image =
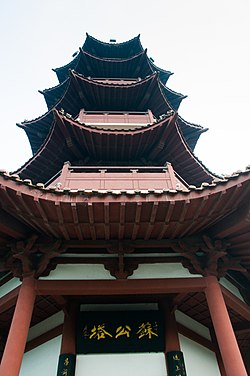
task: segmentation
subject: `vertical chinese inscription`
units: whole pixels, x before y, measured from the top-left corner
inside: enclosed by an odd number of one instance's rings
[[[74,376],[75,374],[76,355],[74,354],[62,354],[59,356],[59,360],[58,367],[57,376]]]
[[[174,351],[170,352],[167,352],[166,356],[167,360],[168,367],[169,371],[169,375],[174,376],[187,376],[185,368],[183,353],[180,351]]]

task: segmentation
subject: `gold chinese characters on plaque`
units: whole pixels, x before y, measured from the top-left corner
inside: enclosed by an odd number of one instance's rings
[[[81,312],[78,317],[77,334],[77,353],[93,353],[136,352],[158,352],[163,351],[163,331],[162,318],[159,311],[115,311],[108,312]]]

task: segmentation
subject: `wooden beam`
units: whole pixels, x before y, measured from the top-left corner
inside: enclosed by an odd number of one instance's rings
[[[18,239],[25,237],[28,231],[28,228],[23,224],[7,213],[2,210],[0,212],[0,232],[1,232],[6,235],[10,236],[14,238],[20,238]]]
[[[35,348],[52,339],[62,334],[63,326],[62,324],[52,329],[45,333],[44,333],[37,337],[29,341],[26,345],[25,352],[27,352]]]
[[[179,323],[177,323],[178,332],[182,335],[203,346],[210,350],[215,352],[215,346],[211,341],[195,332],[192,330]]]
[[[16,287],[16,288],[2,297],[0,299],[0,314],[8,310],[14,306],[15,306],[17,298],[19,293],[20,287]]]
[[[54,295],[56,296],[52,296],[52,297],[57,304],[62,307],[63,310],[65,306],[66,308],[66,306],[68,302],[68,301],[64,296],[60,295]]]
[[[87,209],[88,211],[89,221],[89,225],[92,239],[96,242],[96,236],[95,227],[94,212],[92,203],[88,203]],[[91,244],[91,241],[90,242]]]
[[[148,223],[146,232],[144,238],[145,240],[149,240],[150,237],[154,227],[155,220],[157,213],[158,208],[159,206],[158,202],[154,201],[152,205],[150,216],[149,223]]]
[[[134,222],[132,233],[132,240],[135,240],[137,236],[138,231],[141,224],[141,218],[142,204],[141,202],[137,202],[136,207]]]
[[[77,249],[90,248],[105,248],[110,247],[115,245],[120,241],[114,240],[72,240],[68,241],[63,241],[64,248],[73,248]],[[123,243],[128,244],[135,248],[170,248],[174,244],[178,243],[179,239],[175,239],[151,240],[122,240]],[[88,207],[89,221],[89,225],[94,225],[93,212],[93,208],[91,204]],[[197,242],[202,242],[201,237],[189,237],[181,239],[183,241],[187,240]],[[122,218],[124,218],[124,213],[121,213]],[[122,204],[120,208],[125,208]]]
[[[233,310],[241,316],[248,321],[250,321],[250,309],[248,305],[242,301],[223,286],[220,286],[225,300],[227,306]]]
[[[119,220],[118,229],[119,233],[118,237],[120,241],[122,239],[124,238],[125,224],[125,203],[120,203],[119,208]]]
[[[59,264],[100,264],[104,265],[107,261],[113,261],[117,260],[117,255],[113,257],[87,257],[82,257],[80,254],[79,257],[68,257],[68,254],[67,257],[55,257],[53,260],[54,263],[58,265]],[[139,253],[134,257],[124,257],[124,261],[129,264],[130,262],[132,263],[143,264],[166,263],[181,263],[183,260],[183,258],[179,256],[172,256],[168,257],[163,255],[162,257],[157,256],[157,257],[152,256],[146,257],[141,257]]]
[[[174,297],[172,301],[173,305],[173,308],[174,306],[176,310],[177,309],[179,305],[183,302],[183,300],[188,298],[186,293],[180,293],[178,294]]]
[[[248,206],[244,206],[230,215],[229,215],[224,219],[219,222],[219,226],[217,223],[210,229],[210,233],[214,236],[220,237],[221,238],[225,237],[230,236],[240,230],[246,226],[249,226],[249,222],[247,220],[247,216],[249,211],[249,207]]]
[[[126,280],[37,280],[37,295],[67,295],[71,296],[75,295],[88,296],[104,296],[135,295],[133,294],[141,295],[160,294],[181,293],[188,292],[186,293],[204,291],[206,287],[205,278],[171,278],[167,279],[148,279]]]
[[[165,241],[161,239],[164,237],[164,236],[166,232],[169,225],[170,220],[175,207],[175,201],[169,201],[169,203],[166,211],[166,215],[164,220],[164,224],[162,226],[162,231],[161,229],[159,236],[158,234],[157,240],[159,243],[163,241],[163,242]]]
[[[250,333],[250,322],[241,322],[233,325],[234,330],[236,333],[237,334],[241,334]]]

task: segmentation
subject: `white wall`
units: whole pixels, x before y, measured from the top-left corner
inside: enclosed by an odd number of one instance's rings
[[[94,376],[98,375],[107,376],[115,376],[119,373],[119,376],[166,376],[166,368],[164,355],[161,353],[144,353],[140,354],[112,354],[90,355],[78,355],[76,365],[76,376]],[[180,336],[181,348],[184,354],[187,376],[220,376],[220,372],[217,363],[216,357],[214,353],[206,348],[190,340],[183,336]]]
[[[176,312],[175,310],[175,317],[177,322],[181,324],[190,329],[196,333],[209,340],[211,340],[210,332],[208,328],[202,324],[193,319],[189,316],[177,310]]]
[[[0,298],[17,287],[21,284],[20,280],[17,278],[13,278],[0,287]]]
[[[115,277],[111,276],[109,272],[105,269],[103,265],[95,264],[82,264],[78,265],[68,264],[62,264],[57,266],[55,270],[51,271],[50,276],[39,278],[42,280],[71,279],[78,280],[87,280],[91,279],[95,280],[106,279],[115,279]],[[200,275],[195,275],[190,273],[187,269],[183,267],[181,263],[155,263],[153,264],[140,264],[137,270],[135,270],[132,276],[128,277],[128,279],[139,279],[146,278],[144,279],[157,278],[191,278],[200,277]]]
[[[162,353],[140,353],[136,354],[112,354],[90,355],[77,355],[76,372],[75,376],[95,376],[99,375],[106,376],[155,376],[166,376],[166,368],[164,354]]]
[[[44,320],[30,328],[29,330],[28,337],[28,341],[29,341],[45,333],[61,324],[63,324],[64,320],[64,315],[63,311],[61,311],[57,313]]]
[[[216,357],[214,353],[206,348],[187,338],[181,335],[180,336],[181,350],[183,351],[187,374],[189,376],[220,376],[220,372],[217,363]]]
[[[192,274],[187,270],[189,269],[184,268],[181,263],[157,263],[153,264],[140,264],[137,270],[135,270],[132,276],[128,277],[128,279],[139,279],[146,278],[144,279],[157,278],[191,278],[200,277],[200,275],[196,275]]]
[[[43,280],[63,280],[61,279],[68,280],[89,280],[94,279],[92,280],[109,279],[116,279],[110,275],[109,271],[106,270],[103,265],[95,264],[82,264],[78,265],[72,264],[60,264],[46,277],[42,277],[38,279]]]
[[[21,369],[19,376],[45,376],[43,375],[50,376],[56,376],[57,372],[58,361],[61,342],[61,335],[55,338],[26,353],[25,353]]]
[[[244,300],[238,288],[235,286],[229,281],[225,278],[221,278],[219,282],[220,282],[221,285],[227,289],[233,294],[241,300],[244,301]]]
[[[111,354],[91,355],[78,355],[76,365],[76,376],[94,376],[98,375],[107,376],[115,376],[119,373],[119,376],[166,376],[166,372],[165,359],[163,353],[140,353],[136,354]],[[61,336],[59,336],[32,350],[25,354],[20,374],[20,376],[56,376],[61,340]],[[215,354],[204,347],[180,335],[181,348],[183,352],[188,376],[220,376]]]

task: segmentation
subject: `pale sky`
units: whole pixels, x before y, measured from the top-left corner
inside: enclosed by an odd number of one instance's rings
[[[17,169],[31,157],[30,147],[24,131],[15,126],[16,123],[36,118],[46,112],[45,100],[37,91],[55,86],[57,82],[56,76],[51,69],[64,65],[72,60],[72,55],[84,43],[86,32],[98,39],[108,42],[112,38],[122,42],[132,38],[140,33],[143,46],[159,67],[174,72],[167,84],[168,88],[189,96],[180,105],[179,114],[186,120],[206,127],[210,130],[202,135],[195,150],[195,154],[213,173],[231,173],[237,170],[243,170],[250,163],[249,146],[250,108],[250,0],[128,0],[124,1],[114,0],[99,1],[95,0],[2,0],[0,8],[1,67],[0,72],[1,87],[0,158],[0,167],[10,171]]]

